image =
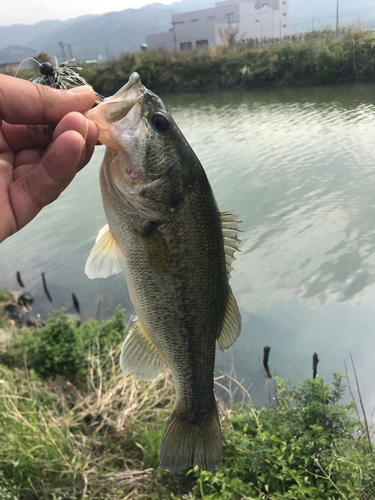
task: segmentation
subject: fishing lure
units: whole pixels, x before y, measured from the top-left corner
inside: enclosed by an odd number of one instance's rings
[[[86,69],[84,67],[72,65],[76,58],[60,63],[55,56],[55,66],[48,62],[39,63],[40,74],[30,79],[31,82],[40,84],[57,89],[68,89],[74,87],[86,85],[88,82],[73,69],[81,71]],[[104,97],[97,93],[96,94],[96,100],[95,104],[98,104],[104,100]]]

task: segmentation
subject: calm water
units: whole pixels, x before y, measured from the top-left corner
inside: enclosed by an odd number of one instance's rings
[[[243,332],[232,353],[236,374],[250,386],[254,401],[268,399],[268,392],[259,363],[265,345],[271,345],[270,370],[294,381],[311,376],[312,354],[317,351],[320,359],[319,374],[329,379],[333,371],[344,372],[343,359],[353,354],[368,414],[375,404],[375,87],[369,85],[217,93],[167,96],[165,100],[177,122],[200,159],[208,175],[221,211],[234,210],[242,219],[243,240],[231,283],[243,317]],[[95,157],[57,202],[47,208],[27,227],[0,246],[1,277],[0,288],[17,288],[16,271],[20,271],[26,286],[36,297],[35,309],[45,316],[51,308],[43,292],[40,274],[45,271],[54,308],[66,307],[72,312],[71,293],[75,292],[79,299],[84,317],[105,317],[119,301],[131,313],[127,300],[126,284],[123,276],[91,281],[84,274],[84,265],[98,231],[105,223],[98,183],[98,170],[104,150],[98,147]],[[231,353],[218,354],[217,369],[231,364]],[[351,376],[352,390],[357,393],[356,384]]]

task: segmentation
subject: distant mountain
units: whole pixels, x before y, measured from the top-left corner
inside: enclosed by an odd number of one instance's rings
[[[52,20],[40,22],[34,25],[16,25],[4,27],[0,27],[0,63],[9,61],[8,54],[15,54],[13,46],[21,46],[28,49],[32,46],[33,56],[40,51],[44,51],[58,57],[59,61],[70,58],[70,54],[80,60],[102,57],[106,58],[116,56],[121,53],[139,50],[141,44],[146,41],[146,35],[168,30],[171,26],[171,15],[175,13],[192,11],[211,7],[215,5],[215,0],[181,0],[168,5],[157,3],[151,4],[138,9],[129,9],[118,12],[111,12],[101,15],[87,15],[65,21]],[[336,26],[336,0],[290,0],[290,23],[297,32],[311,30],[313,21],[315,29],[328,25]],[[375,9],[374,0],[340,0],[340,24],[360,20],[364,27],[368,29],[375,29]],[[64,43],[64,55],[59,42]]]
[[[72,55],[80,60],[90,58],[98,58],[100,53],[104,58],[115,56],[123,52],[135,51],[140,49],[140,45],[145,42],[147,34],[163,29],[167,30],[171,19],[171,9],[154,8],[150,7],[136,10],[130,9],[124,11],[107,13],[92,19],[82,21],[68,27],[63,26],[51,33],[34,38],[29,43],[33,46],[57,56],[60,61],[64,57],[58,44],[60,41],[71,46]],[[67,58],[70,54],[65,50]]]
[[[83,16],[63,22],[57,20],[45,21],[32,25],[16,25],[4,27],[0,27],[0,49],[15,45],[31,46],[35,48],[35,54],[41,50],[57,56],[60,61],[70,58],[70,50],[76,59],[98,58],[99,54],[104,58],[116,56],[120,53],[139,50],[141,44],[146,41],[146,35],[168,30],[171,26],[171,14],[215,6],[215,0],[183,0],[169,5],[154,3],[138,9],[132,9],[95,16]],[[58,42],[64,43],[65,57]],[[0,57],[0,63],[4,61]]]
[[[41,21],[34,25],[27,25],[17,24],[9,26],[0,27],[0,50],[10,45],[16,45],[25,46],[29,45],[29,41],[33,38],[39,35],[43,35],[52,32],[64,23],[58,20]]]
[[[0,64],[23,61],[25,58],[34,56],[36,53],[36,49],[29,47],[25,47],[17,45],[7,46],[5,49],[0,49]]]

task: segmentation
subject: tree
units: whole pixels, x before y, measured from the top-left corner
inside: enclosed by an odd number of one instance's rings
[[[238,26],[232,26],[231,24],[227,24],[229,25],[225,27],[219,27],[218,30],[220,36],[222,40],[223,45],[231,47],[233,47],[239,42],[242,37],[238,36],[240,31],[240,27]]]
[[[34,59],[38,61],[40,63],[47,62],[52,64],[52,59],[51,55],[43,51],[42,51],[38,53],[38,54],[34,56]],[[36,65],[36,62],[33,69],[38,69],[40,65]]]

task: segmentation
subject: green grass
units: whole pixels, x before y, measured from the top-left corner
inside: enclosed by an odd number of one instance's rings
[[[96,90],[108,95],[122,87],[132,72],[137,71],[147,87],[159,92],[173,92],[209,89],[249,88],[259,86],[285,85],[307,83],[311,84],[332,83],[343,81],[356,81],[375,77],[375,33],[366,32],[359,28],[348,27],[342,29],[337,40],[335,31],[329,29],[319,32],[308,33],[303,36],[288,37],[281,42],[277,39],[268,39],[266,43],[251,39],[235,43],[231,45],[197,49],[189,51],[173,52],[157,49],[141,53],[127,54],[108,62],[100,68],[91,67],[88,71],[82,74]]]
[[[230,407],[220,404],[223,433],[223,463],[218,471],[209,472],[196,468],[173,476],[161,470],[157,459],[165,422],[174,401],[174,391],[169,372],[165,372],[153,382],[143,383],[121,373],[118,360],[121,344],[127,330],[121,310],[103,323],[92,321],[78,327],[61,312],[53,314],[45,328],[14,334],[0,365],[0,498],[16,500],[60,500],[146,498],[155,499],[316,499],[329,500],[344,499],[369,500],[375,497],[375,462],[361,422],[356,418],[354,404],[341,404],[340,399],[344,391],[343,376],[336,374],[332,385],[324,383],[323,379],[308,379],[292,387],[287,381],[277,379],[273,387],[275,404],[263,408],[247,405]],[[73,354],[63,362],[64,345],[68,341]],[[37,357],[39,348],[45,357]]]
[[[250,39],[232,40],[228,43],[213,48],[205,47],[188,51],[172,52],[161,49],[122,55],[100,66],[88,65],[81,75],[92,85],[96,91],[105,95],[112,94],[122,87],[133,71],[137,71],[146,86],[157,92],[176,92],[248,88],[262,86],[335,83],[340,82],[355,82],[375,78],[375,33],[363,30],[357,26],[348,26],[341,29],[337,39],[335,30],[329,28],[319,31],[285,37],[283,41],[273,38],[264,40]],[[29,79],[37,73],[37,69],[19,71],[18,77]],[[43,54],[39,60],[45,59],[49,55]]]

